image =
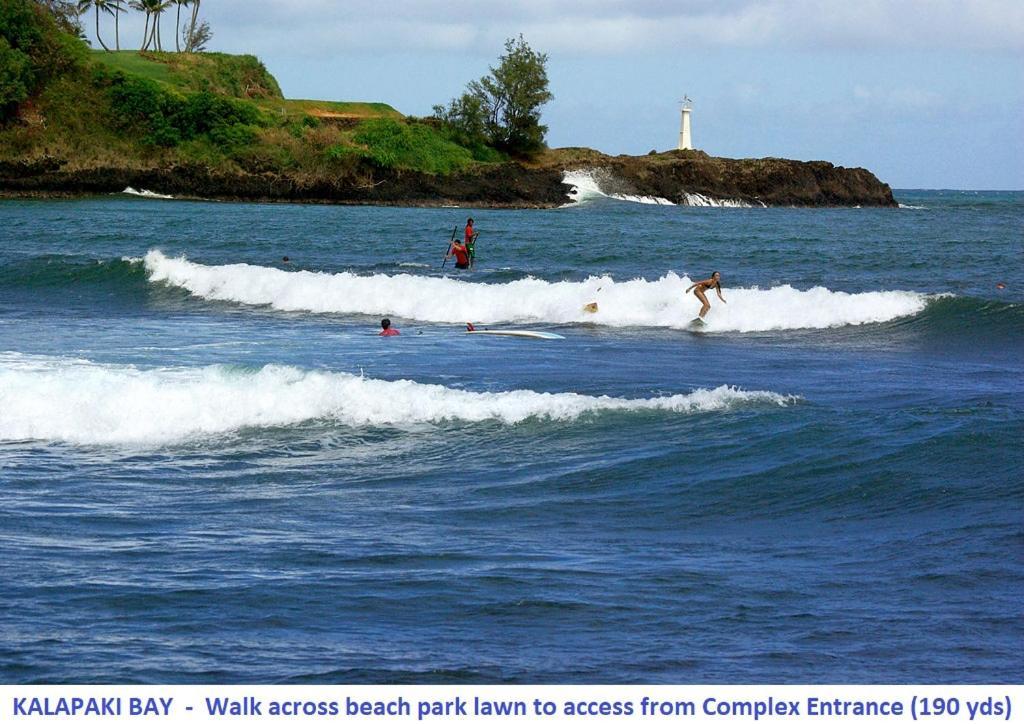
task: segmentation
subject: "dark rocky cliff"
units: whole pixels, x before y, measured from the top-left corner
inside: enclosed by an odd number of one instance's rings
[[[129,186],[177,196],[213,199],[397,205],[433,205],[458,204],[489,207],[549,207],[569,203],[568,187],[562,183],[563,170],[582,170],[592,175],[604,193],[662,197],[676,204],[699,203],[704,199],[771,206],[896,206],[890,188],[865,169],[836,167],[827,162],[804,162],[781,159],[728,159],[711,157],[701,151],[675,151],[645,156],[608,156],[586,149],[556,149],[529,163],[511,163],[479,166],[471,170],[447,175],[377,168],[367,164],[346,175],[333,178],[300,176],[263,169],[239,170],[235,172],[214,171],[200,165],[173,165],[162,167],[74,167],[58,158],[0,162],[0,195],[75,195],[118,192]]]
[[[607,156],[588,149],[561,149],[544,160],[545,165],[592,170],[602,192],[657,197],[679,204],[699,202],[697,195],[713,200],[738,202],[755,206],[897,206],[890,187],[863,168],[845,168],[821,161],[805,162],[778,158],[736,159],[712,157],[701,151],[672,151],[644,156]]]

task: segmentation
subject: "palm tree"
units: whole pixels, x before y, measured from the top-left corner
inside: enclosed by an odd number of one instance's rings
[[[124,0],[106,0],[110,6],[115,19],[115,48],[118,52],[120,50],[119,41],[119,17],[121,13],[126,11],[124,4]]]
[[[180,40],[180,14],[182,6],[187,6],[191,4],[193,0],[172,0],[177,6],[176,17],[175,38],[177,51],[181,53]]]
[[[144,51],[148,49],[162,50],[159,23],[160,16],[169,5],[172,0],[134,0],[133,7],[146,13],[146,26],[144,32],[144,41],[140,50]],[[149,24],[152,18],[152,25]]]
[[[129,6],[134,10],[142,12],[147,10],[141,0],[129,0]],[[146,11],[145,25],[143,36],[143,45],[148,36],[149,14]],[[140,51],[143,49],[140,45]]]
[[[146,0],[130,0],[130,7],[135,10],[145,13],[145,24],[142,44],[140,47],[140,52],[146,50],[149,43],[150,31],[150,25],[151,12]]]
[[[162,51],[162,37],[160,24],[160,20],[164,11],[171,5],[174,0],[156,0],[154,9],[154,13],[156,17],[156,39],[157,49]]]
[[[201,0],[192,0],[192,10],[188,33],[187,35],[186,52],[192,52],[196,49],[194,41],[195,35],[196,34],[198,13]]]
[[[109,52],[110,49],[104,43],[100,35],[99,24],[99,15],[101,11],[111,14],[115,12],[111,9],[110,0],[79,0],[78,5],[79,14],[84,14],[92,6],[95,10],[95,27],[97,40],[104,49]]]

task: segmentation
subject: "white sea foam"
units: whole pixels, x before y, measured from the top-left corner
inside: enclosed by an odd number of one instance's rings
[[[604,190],[622,185],[604,169],[591,170],[576,170],[563,172],[563,184],[571,186],[568,196],[578,203],[602,197],[637,203],[655,205],[677,205],[663,197],[624,194]],[[736,199],[722,199],[708,196],[698,193],[690,193],[684,192],[681,206],[747,208],[755,206],[748,202]],[[758,206],[765,207],[763,202]]]
[[[676,205],[667,199],[661,197],[632,195],[617,193],[607,193],[602,190],[594,172],[585,170],[563,171],[563,183],[571,187],[567,195],[576,202],[581,202],[600,197],[612,198],[623,201],[654,205]]]
[[[609,277],[591,277],[583,281],[551,282],[530,278],[499,284],[474,283],[457,279],[406,274],[361,276],[347,272],[332,274],[239,264],[211,266],[194,263],[183,257],[171,258],[153,249],[142,260],[152,280],[184,288],[199,298],[268,306],[285,311],[382,315],[442,323],[464,323],[468,318],[479,323],[524,322],[558,324],[586,323],[618,327],[686,327],[699,311],[700,301],[685,292],[692,280],[671,272],[652,282],[644,279],[617,281]],[[712,295],[707,331],[760,331],[807,328],[823,328],[881,322],[922,312],[930,296],[910,291],[841,292],[819,287],[801,290],[785,285],[769,289],[724,287],[725,305]],[[597,313],[585,312],[583,306],[597,301]]]
[[[902,209],[915,210],[926,210],[928,207],[917,205],[912,205],[908,204],[898,203],[898,208]]]
[[[173,199],[174,197],[170,195],[162,194],[143,189],[138,190],[128,186],[121,193],[147,198],[160,199]]]
[[[698,193],[684,193],[685,206],[710,207],[733,208],[751,208],[755,205],[745,201],[734,199],[722,199],[711,197]],[[767,206],[762,202],[757,205],[763,208]]]
[[[313,420],[327,420],[351,427],[438,424],[447,421],[480,422],[490,421],[511,425],[527,421],[573,421],[581,416],[609,411],[630,412],[653,411],[682,414],[721,410],[744,404],[785,405],[797,399],[770,392],[746,391],[726,386],[661,397],[630,399],[569,393],[539,393],[534,391],[474,392],[405,380],[385,381],[338,372],[310,371],[288,366],[266,366],[254,371],[221,366],[142,369],[125,365],[98,364],[83,360],[0,353],[0,440],[41,440],[88,444],[158,445],[251,428],[287,426]]]

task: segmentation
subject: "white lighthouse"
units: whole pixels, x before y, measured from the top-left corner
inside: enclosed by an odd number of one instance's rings
[[[688,150],[693,148],[691,136],[691,117],[690,119],[692,101],[689,97],[684,95],[682,102],[681,117],[678,146],[678,150]]]

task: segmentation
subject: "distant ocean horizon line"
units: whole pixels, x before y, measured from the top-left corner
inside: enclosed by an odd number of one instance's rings
[[[902,187],[891,186],[894,193],[899,192],[962,192],[985,193],[1024,193],[1024,188],[1018,189],[995,189],[951,188]]]

